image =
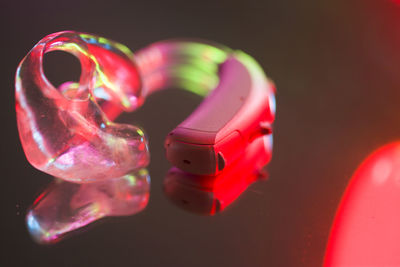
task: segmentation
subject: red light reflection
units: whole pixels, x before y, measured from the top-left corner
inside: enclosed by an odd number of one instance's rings
[[[339,207],[333,225],[326,252],[324,266],[400,266],[400,183],[400,141],[385,146],[372,153],[358,168],[352,178],[346,190]]]

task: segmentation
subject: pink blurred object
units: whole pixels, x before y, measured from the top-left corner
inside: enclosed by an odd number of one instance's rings
[[[325,256],[324,266],[400,266],[400,195],[400,143],[392,143],[381,148],[370,155],[360,166],[353,176],[343,197],[333,224]]]

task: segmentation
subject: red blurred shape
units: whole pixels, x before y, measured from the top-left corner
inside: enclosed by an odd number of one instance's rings
[[[324,261],[324,266],[400,266],[400,141],[385,146],[372,153],[358,168],[352,178],[346,190],[338,209],[332,228]]]

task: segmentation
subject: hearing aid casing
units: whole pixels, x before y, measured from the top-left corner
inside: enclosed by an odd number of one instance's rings
[[[165,144],[167,158],[176,167],[190,173],[204,175],[217,173],[236,160],[253,140],[259,136],[271,134],[275,111],[274,86],[265,76],[262,70],[255,61],[244,53],[238,52],[233,54],[220,66],[220,81],[217,87],[200,105],[192,114],[168,135]]]

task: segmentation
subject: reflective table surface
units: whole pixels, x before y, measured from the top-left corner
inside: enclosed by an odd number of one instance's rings
[[[0,16],[2,32],[1,91],[1,164],[2,172],[0,202],[2,207],[0,266],[280,266],[322,266],[336,212],[343,195],[352,177],[368,176],[368,170],[355,171],[361,166],[379,166],[370,170],[375,180],[368,189],[397,180],[396,167],[397,153],[386,146],[400,140],[400,77],[397,73],[400,68],[400,3],[387,0],[347,1],[220,1],[202,1],[190,3],[186,1],[78,1],[58,2],[50,1],[0,2]],[[202,99],[186,91],[173,88],[151,95],[139,110],[119,117],[118,121],[139,125],[145,129],[150,141],[151,161],[146,170],[113,186],[85,187],[53,183],[53,178],[33,168],[25,158],[17,133],[14,100],[14,77],[17,64],[33,45],[47,34],[68,29],[98,34],[123,43],[135,51],[155,41],[177,37],[198,38],[215,41],[246,52],[255,58],[274,81],[277,88],[277,116],[274,126],[274,148],[272,158],[261,177],[248,171],[248,162],[237,168],[237,173],[245,173],[233,179],[221,178],[218,183],[207,183],[201,187],[185,183],[185,179],[165,158],[163,145],[166,135],[192,112]],[[120,216],[103,218],[51,245],[38,244],[29,234],[25,219],[31,206],[44,190],[75,196],[73,205],[40,202],[50,216],[81,216],[89,220],[94,213],[100,218],[111,214]],[[49,54],[46,74],[52,80],[60,82],[79,76],[79,64],[71,57],[53,57]],[[370,253],[371,257],[388,259],[399,251],[392,242],[399,234],[398,230],[391,233],[389,240],[376,239],[382,250]],[[388,209],[376,214],[387,217],[369,228],[362,222],[365,231],[389,232],[388,221],[399,221],[398,215]],[[392,193],[400,190],[394,183],[389,194],[383,193],[383,201],[395,210],[399,205]],[[389,160],[382,165],[373,151],[385,151]],[[340,251],[340,230],[335,245],[328,247],[335,256]],[[117,201],[121,193],[134,204],[128,208]],[[372,199],[371,195],[357,194],[360,198]],[[96,201],[85,201],[87,196],[95,196]],[[360,203],[354,210],[365,211]]]

